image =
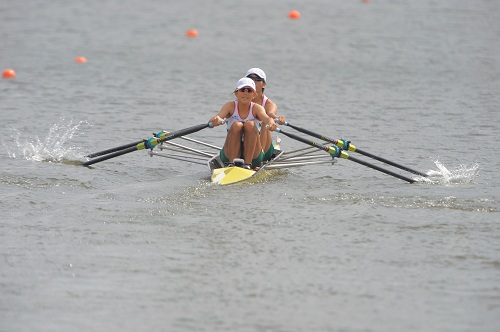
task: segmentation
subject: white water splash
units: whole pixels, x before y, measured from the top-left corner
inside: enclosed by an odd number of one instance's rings
[[[71,163],[80,161],[85,154],[77,146],[68,146],[71,140],[79,134],[81,124],[88,124],[85,120],[74,124],[72,120],[67,120],[63,117],[60,122],[52,125],[47,135],[43,140],[38,137],[26,137],[25,133],[15,129],[15,133],[11,135],[12,140],[11,147],[4,143],[7,148],[7,151],[10,158],[23,158],[27,160],[48,162]]]
[[[476,163],[467,165],[461,164],[456,168],[452,170],[448,170],[442,163],[437,160],[434,162],[438,170],[430,170],[427,174],[430,176],[427,178],[420,178],[419,180],[424,182],[428,182],[434,184],[445,184],[456,183],[463,184],[472,183],[474,179],[479,176],[479,165]]]

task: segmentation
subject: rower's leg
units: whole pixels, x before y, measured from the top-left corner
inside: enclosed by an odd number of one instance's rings
[[[244,158],[245,164],[250,165],[252,162],[252,160],[258,157],[262,149],[259,135],[257,127],[253,121],[246,121],[244,124],[244,131],[245,135],[244,146]]]
[[[227,135],[226,140],[224,146],[224,152],[226,156],[229,160],[232,163],[235,158],[240,158],[241,148],[241,138],[243,131],[243,123],[239,122],[234,122],[231,126]]]
[[[272,140],[271,131],[266,128],[266,126],[262,126],[261,128],[260,135],[260,139],[262,147],[262,148],[264,151],[265,152],[269,150],[271,143],[272,145]]]

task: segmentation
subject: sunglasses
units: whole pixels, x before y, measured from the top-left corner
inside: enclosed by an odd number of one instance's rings
[[[248,92],[250,93],[254,91],[252,88],[248,87],[244,87],[242,88],[241,88],[237,91],[244,92]]]
[[[260,76],[246,76],[249,78],[255,81],[264,81],[264,79],[259,77]]]

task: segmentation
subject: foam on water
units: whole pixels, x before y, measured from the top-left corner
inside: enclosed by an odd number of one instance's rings
[[[4,143],[10,158],[23,158],[27,160],[47,162],[66,163],[71,164],[80,162],[84,155],[81,148],[70,144],[72,139],[81,134],[80,129],[81,125],[90,125],[85,121],[80,121],[75,124],[72,120],[66,120],[63,116],[59,122],[52,125],[46,137],[41,139],[36,134],[34,138],[26,135],[26,132],[22,132],[14,128],[14,132],[11,136],[12,141],[9,143]]]
[[[431,170],[427,172],[429,178],[422,178],[417,179],[422,182],[426,182],[434,184],[463,184],[472,183],[475,178],[479,176],[479,164],[476,163],[467,165],[468,164],[461,164],[454,169],[450,170],[445,167],[439,160],[434,161],[437,168],[437,170]]]

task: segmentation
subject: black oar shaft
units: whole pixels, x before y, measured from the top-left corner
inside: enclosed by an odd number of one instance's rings
[[[106,160],[125,154],[138,150],[136,145],[125,149],[123,149],[119,151],[112,153],[90,160],[86,162],[82,163],[82,165],[87,166]]]
[[[307,129],[297,126],[291,124],[287,122],[286,125],[296,130],[309,135],[329,142],[335,144],[337,144],[337,140],[327,137],[311,131]]]
[[[297,135],[295,135],[291,133],[286,132],[281,129],[280,129],[276,131],[285,135],[289,137],[306,144],[310,145],[319,149],[327,152],[329,151],[329,147],[326,146],[321,144],[316,144],[318,143],[309,140]]]
[[[350,160],[368,167],[379,171],[384,173],[395,177],[408,182],[411,183],[417,182],[415,180],[404,176],[386,169],[382,168],[378,166],[364,161],[351,156],[350,157],[349,155],[348,160]]]
[[[118,151],[126,149],[137,145],[138,144],[142,142],[142,141],[143,140],[132,143],[131,143],[113,148],[112,148],[94,153],[90,154],[85,157],[89,158],[93,158],[107,154]]]
[[[160,138],[160,142],[164,142],[178,137],[188,135],[201,130],[210,126],[212,124],[210,123],[204,123],[206,124],[202,124],[187,128],[176,131],[169,133],[164,137]]]
[[[395,162],[391,161],[379,156],[374,155],[365,151],[361,150],[358,148],[356,148],[356,152],[357,152],[368,157],[375,159],[390,165],[401,169],[420,176],[427,177],[428,175],[426,174],[410,168],[399,164]]]

